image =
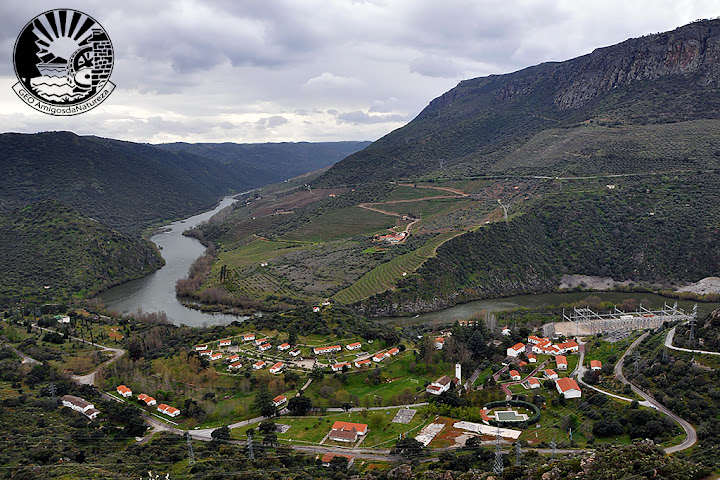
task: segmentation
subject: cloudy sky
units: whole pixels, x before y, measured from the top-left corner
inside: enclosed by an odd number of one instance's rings
[[[454,87],[460,80],[496,73],[505,73],[542,62],[565,60],[632,37],[669,30],[698,19],[720,17],[720,4],[715,0],[338,0],[184,0],[68,1],[22,0],[0,4],[0,131],[27,132],[65,130],[134,141],[245,142],[374,140],[412,120],[433,98]],[[11,88],[17,81],[12,64],[13,47],[18,33],[34,16],[53,8],[75,8],[92,16],[104,26],[114,45],[116,61],[111,80],[118,86],[108,100],[90,112],[73,117],[54,117],[34,111],[17,98]]]

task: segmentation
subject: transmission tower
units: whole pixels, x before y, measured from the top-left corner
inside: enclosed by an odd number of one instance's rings
[[[189,465],[191,466],[195,464],[195,458],[191,438],[190,431],[186,432],[187,439],[188,453]]]
[[[522,452],[521,447],[519,442],[516,442],[515,446],[516,450],[516,458],[515,465],[517,466],[521,466],[521,462]]]
[[[693,316],[690,321],[690,329],[689,340],[690,342],[694,342],[695,338],[695,317]]]
[[[555,438],[554,437],[551,443],[551,463],[554,462],[556,456],[557,450],[557,444],[555,440]]]
[[[248,434],[248,455],[251,460],[255,459],[253,447],[253,436],[252,434]]]
[[[494,466],[493,470],[496,475],[501,475],[504,469],[502,452],[501,447],[501,440],[500,429],[498,426],[497,433],[495,443],[495,457]]]
[[[664,347],[663,350],[662,364],[667,364],[668,362],[668,351],[667,347]]]
[[[56,386],[52,381],[49,386],[49,391],[52,397],[53,403],[57,404],[56,393]]]

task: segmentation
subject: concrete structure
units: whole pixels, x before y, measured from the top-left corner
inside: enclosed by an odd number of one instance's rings
[[[460,363],[456,363],[455,368],[455,378],[457,378],[458,384],[462,384],[461,377],[462,379],[462,368]]]

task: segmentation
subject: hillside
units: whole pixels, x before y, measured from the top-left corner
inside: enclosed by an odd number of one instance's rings
[[[107,227],[97,221],[82,216],[72,209],[54,200],[46,200],[0,216],[0,306],[12,301],[35,299],[39,301],[63,300],[79,292],[89,294],[115,284],[145,275],[161,266],[164,262],[156,250],[145,242]]]
[[[344,141],[346,142],[327,142],[311,143],[307,142],[247,144],[229,143],[186,143],[182,142],[161,144],[155,146],[169,151],[184,152],[215,160],[234,169],[242,171],[246,182],[259,185],[278,182],[313,171],[329,167],[338,161],[368,146],[371,142]]]
[[[487,174],[522,174],[556,176],[710,168],[719,168],[720,96],[720,20],[702,20],[672,31],[632,39],[565,62],[541,64],[512,73],[466,80],[433,101],[411,122],[337,164],[316,182],[319,187],[409,178],[445,176],[457,177]]]
[[[3,153],[0,165],[0,212],[7,212],[34,202],[50,199],[59,200],[75,209],[83,215],[95,218],[114,228],[137,234],[150,224],[195,213],[214,204],[224,194],[256,186],[244,181],[242,174],[214,161],[182,152],[168,152],[151,146],[97,137],[81,137],[69,132],[48,132],[36,134],[0,134],[0,149]]]

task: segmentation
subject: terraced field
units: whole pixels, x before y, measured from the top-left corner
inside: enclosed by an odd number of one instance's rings
[[[410,273],[416,270],[429,258],[435,255],[436,248],[448,240],[463,232],[452,232],[436,236],[421,247],[414,251],[397,257],[373,269],[349,287],[335,294],[332,298],[339,303],[350,304],[392,288],[403,277],[403,273]]]

